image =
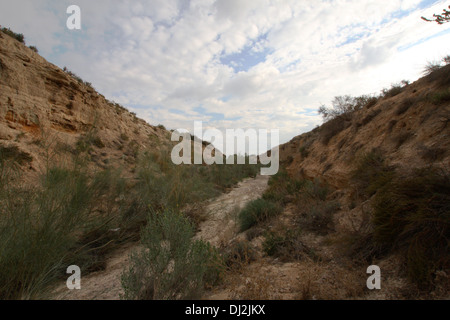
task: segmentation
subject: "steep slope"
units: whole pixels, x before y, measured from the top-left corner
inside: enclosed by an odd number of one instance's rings
[[[376,148],[380,149],[390,164],[397,165],[404,170],[422,167],[432,164],[448,168],[450,155],[448,151],[450,147],[449,133],[450,105],[448,100],[437,101],[439,93],[448,93],[450,85],[450,65],[440,70],[438,74],[430,75],[402,88],[400,93],[392,97],[387,96],[379,98],[375,103],[369,104],[354,113],[330,121],[310,132],[297,137],[281,147],[281,156],[287,165],[287,170],[293,175],[301,175],[308,178],[320,178],[333,187],[341,189],[350,187],[351,183],[349,178],[355,166],[357,157]]]
[[[449,179],[450,169],[450,64],[439,69],[409,85],[395,87],[370,100],[358,110],[342,114],[328,121],[311,132],[299,136],[281,147],[281,158],[291,180],[307,179],[329,191],[319,204],[308,206],[301,193],[292,195],[288,207],[293,217],[290,223],[298,223],[301,229],[311,227],[306,222],[314,222],[313,233],[301,239],[323,253],[325,258],[335,262],[363,267],[372,264],[382,266],[382,271],[390,277],[383,284],[390,289],[366,296],[388,298],[446,297],[450,286],[450,264],[449,257],[450,217]]]
[[[84,82],[70,71],[64,71],[47,61],[31,49],[1,31],[0,34],[0,143],[7,147],[17,146],[22,151],[32,156],[31,170],[43,169],[49,148],[54,156],[60,157],[67,153],[74,153],[88,149],[91,157],[98,167],[114,163],[128,167],[132,164],[136,148],[146,148],[157,145],[158,140],[165,142],[169,141],[169,132],[161,127],[151,126],[118,104],[108,101],[104,96],[96,92],[89,83]]]

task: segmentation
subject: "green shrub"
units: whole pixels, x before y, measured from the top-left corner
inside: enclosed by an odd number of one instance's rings
[[[217,256],[211,245],[202,241],[193,241],[194,230],[186,218],[179,214],[172,211],[166,211],[162,213],[154,213],[149,216],[149,222],[141,233],[141,242],[144,247],[140,252],[132,254],[130,258],[130,265],[122,275],[122,285],[124,289],[124,294],[122,298],[129,300],[173,300],[196,299],[200,297],[205,284],[205,279],[218,272],[217,263]]]
[[[65,267],[76,263],[85,273],[101,269],[105,265],[106,253],[114,247],[114,243],[122,234],[115,235],[107,230],[118,227],[120,212],[120,208],[115,208],[117,199],[123,192],[122,183],[118,173],[107,170],[89,176],[84,164],[79,162],[70,167],[54,166],[47,168],[35,185],[21,184],[20,173],[12,163],[0,158],[0,299],[32,299],[45,297],[50,287],[56,279],[65,278]]]
[[[108,169],[93,173],[86,169],[89,162],[78,156],[74,157],[73,167],[66,167],[58,163],[48,167],[35,186],[20,184],[21,179],[17,164],[28,163],[33,158],[16,147],[0,147],[0,299],[41,298],[56,279],[66,278],[65,267],[74,264],[82,268],[84,274],[105,268],[108,253],[124,241],[139,240],[139,230],[148,224],[148,212],[156,210],[170,210],[178,213],[186,204],[200,202],[218,194],[223,185],[235,183],[241,178],[256,174],[255,166],[240,165],[232,166],[176,166],[171,162],[169,152],[164,149],[157,153],[141,153],[136,166],[134,179],[124,180],[119,171]],[[87,151],[95,145],[102,147],[93,128],[77,142],[78,152]],[[222,267],[218,258],[212,260],[202,281],[210,283],[216,280]],[[197,243],[191,247],[203,255],[203,246]],[[214,181],[219,174],[224,179],[218,184]]]
[[[433,104],[438,105],[449,102],[450,100],[450,89],[446,89],[446,90],[439,91],[434,93],[430,95],[429,99]]]
[[[79,171],[70,171],[58,168],[52,168],[43,179],[41,188],[17,188],[5,181],[0,196],[0,271],[0,298],[9,299],[36,298],[58,275],[67,260],[69,249],[75,245],[76,239],[75,234],[82,230],[83,221],[88,221],[86,215],[89,211],[92,199],[85,174]]]
[[[363,154],[356,160],[356,169],[352,173],[352,180],[355,181],[358,190],[361,194],[369,197],[371,196],[392,179],[395,173],[394,168],[386,164],[384,157],[379,149],[374,149],[371,151]]]
[[[6,28],[2,28],[1,30],[6,34],[11,37],[24,44],[25,44],[25,39],[23,34],[16,33],[11,30],[12,29]]]
[[[428,168],[413,172],[409,177],[398,177],[385,184],[376,194],[373,206],[374,241],[390,250],[398,250],[403,253],[407,267],[407,273],[411,280],[422,287],[431,285],[433,279],[433,275],[436,270],[450,268],[449,248],[450,226],[450,173],[436,169]]]
[[[245,164],[241,164],[237,165],[226,165],[224,156],[224,165],[215,164],[208,166],[202,168],[199,172],[208,182],[215,184],[222,190],[232,187],[240,181],[246,178],[252,177],[256,177],[259,172],[261,165],[259,164],[255,165],[249,164],[249,159],[251,159],[247,156],[244,158]],[[235,155],[235,160],[235,164],[237,163],[237,156]]]
[[[240,213],[238,218],[241,232],[245,231],[249,229],[253,226],[259,223],[267,220],[279,214],[282,210],[281,206],[273,202],[266,200],[262,199],[258,199],[248,203]]]

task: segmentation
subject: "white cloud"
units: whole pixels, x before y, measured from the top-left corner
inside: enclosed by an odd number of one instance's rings
[[[330,1],[284,0],[155,0],[77,1],[82,11],[83,31],[76,33],[65,29],[66,9],[70,1],[47,0],[43,1],[18,0],[0,3],[0,21],[16,30],[25,34],[30,43],[37,45],[43,55],[61,67],[66,66],[89,82],[109,98],[131,108],[152,124],[162,123],[169,128],[191,128],[194,120],[204,119],[209,121],[208,125],[220,128],[280,128],[283,142],[319,124],[321,120],[319,116],[311,112],[337,95],[373,93],[402,79],[416,80],[427,61],[437,59],[450,52],[450,24],[441,26],[420,20],[421,15],[431,16],[445,7],[446,1],[437,1],[425,9],[417,9],[421,0],[374,0],[366,1],[348,0]],[[235,71],[232,64],[225,65],[221,59],[228,54],[251,60],[254,53],[264,60],[241,71]],[[224,114],[224,120],[214,114]]]

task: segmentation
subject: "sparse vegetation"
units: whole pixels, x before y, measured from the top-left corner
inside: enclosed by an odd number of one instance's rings
[[[102,211],[117,195],[110,183],[109,174],[99,175],[89,178],[83,165],[78,164],[71,168],[51,167],[41,177],[40,184],[36,186],[17,184],[18,171],[3,158],[0,162],[1,169],[0,206],[0,299],[33,299],[44,296],[51,283],[65,274],[65,268],[75,262],[86,271],[93,267],[100,253],[98,246],[106,250],[104,233],[100,232],[101,228],[109,228],[113,224],[112,217],[118,212],[109,210]],[[94,239],[98,242],[86,242],[90,234],[102,234],[104,236]]]
[[[283,233],[279,232],[267,232],[264,236],[263,249],[266,254],[280,259],[281,261],[286,262],[295,260],[299,260],[306,254],[311,250],[303,244],[300,238],[300,234],[299,230],[289,230]]]
[[[320,127],[320,131],[322,138],[322,143],[327,146],[330,140],[341,132],[351,126],[353,115],[355,112],[364,108],[371,108],[378,102],[378,98],[370,95],[365,95],[357,97],[352,97],[347,95],[345,96],[341,96],[335,97],[332,103],[332,108],[328,108],[324,106],[321,106],[318,111],[323,117],[326,122]],[[377,112],[373,112],[372,116],[365,119],[366,123],[370,122],[377,114]]]
[[[361,109],[365,107],[372,107],[378,100],[376,97],[365,95],[357,97],[352,97],[348,95],[344,96],[336,96],[332,102],[332,108],[328,108],[324,106],[321,106],[318,111],[323,117],[327,121],[332,120],[341,117],[345,118],[354,112]]]
[[[320,128],[321,140],[324,145],[328,145],[329,141],[334,137],[344,130],[351,126],[352,123],[349,118],[350,115],[347,115],[347,117],[341,116],[334,118],[323,124]]]
[[[364,195],[369,197],[373,195],[376,191],[382,187],[392,179],[394,174],[394,168],[388,165],[380,149],[375,149],[371,151],[363,154],[356,160],[356,168],[352,174],[352,178],[360,192]]]
[[[328,202],[324,200],[317,202],[317,204],[312,204],[307,212],[304,213],[301,221],[302,227],[307,230],[315,232],[319,234],[328,234],[332,229],[331,225],[334,213],[340,209],[340,204],[332,201]]]
[[[374,119],[381,113],[381,109],[376,109],[378,110],[374,110],[367,115],[361,122],[356,125],[358,126],[364,126],[371,122]]]
[[[281,168],[279,172],[275,175],[270,178],[269,182],[269,186],[263,195],[263,199],[273,202],[275,202],[281,205],[285,205],[289,200],[289,196],[292,196],[298,192],[304,185],[307,181],[295,179],[290,178],[287,172],[282,168]]]
[[[439,70],[443,67],[442,66],[440,62],[428,62],[424,69],[424,75],[430,75],[430,74]]]
[[[223,249],[222,257],[224,265],[229,270],[240,270],[243,266],[247,265],[255,260],[255,250],[249,245],[248,241],[234,241],[231,245]]]
[[[428,80],[438,82],[439,86],[444,88],[449,86],[450,82],[450,65],[449,63],[450,59],[448,55],[442,59],[443,65],[439,62],[429,62],[425,68],[424,73]]]
[[[392,84],[390,89],[383,89],[381,93],[386,98],[391,98],[396,96],[403,92],[404,86],[403,84]]]
[[[82,84],[88,87],[89,88],[93,89],[92,84],[89,82],[84,81],[84,80],[74,73],[65,67],[63,69],[64,73],[65,72],[70,76],[76,80],[79,84]]]
[[[9,36],[24,44],[25,44],[25,40],[24,35],[20,33],[16,33],[14,32],[9,28],[8,28],[5,27],[0,30]]]
[[[431,94],[429,98],[432,103],[436,105],[439,105],[450,101],[450,89],[446,89],[446,90],[439,91],[432,94]]]
[[[375,199],[373,220],[374,228],[374,241],[379,244],[385,246],[386,250],[397,250],[403,253],[407,267],[407,274],[412,281],[422,287],[430,286],[433,282],[434,271],[450,267],[449,251],[450,221],[450,173],[437,169],[429,168],[416,171],[406,177],[397,176],[378,189]]]
[[[138,153],[133,180],[127,182],[121,177],[121,173],[107,168],[96,173],[88,170],[89,159],[79,156],[92,148],[103,146],[94,128],[78,139],[77,148],[67,166],[52,162],[42,176],[39,185],[21,185],[16,164],[26,164],[32,160],[31,156],[14,147],[1,147],[0,152],[0,239],[0,298],[5,299],[38,298],[44,297],[49,287],[55,280],[65,276],[65,269],[68,265],[75,264],[83,268],[83,272],[87,273],[104,269],[107,254],[123,242],[139,240],[141,228],[147,226],[149,214],[153,212],[171,212],[189,221],[196,221],[187,213],[181,213],[187,204],[195,204],[219,194],[224,185],[230,186],[239,179],[257,172],[252,166],[176,166],[172,164],[167,148],[156,151]],[[220,266],[209,267],[204,279],[211,282],[216,277]],[[203,254],[204,245],[196,244],[191,247]],[[164,297],[171,293],[158,292]],[[200,285],[190,289],[192,294]],[[203,261],[199,268],[204,268]]]
[[[263,199],[257,199],[247,204],[245,208],[241,211],[238,218],[241,232],[249,229],[255,225],[261,222],[266,221],[271,218],[277,215],[282,212],[282,208],[279,204]]]
[[[194,230],[186,218],[176,212],[169,210],[168,211],[150,214],[147,226],[141,231],[141,243],[145,248],[131,256],[131,264],[122,276],[122,284],[125,291],[123,298],[130,300],[175,300],[198,299],[208,279],[214,279],[218,271],[218,255],[209,244],[199,240],[193,240]]]
[[[29,46],[29,47],[33,52],[38,53],[39,52],[37,48],[38,47],[33,46]]]
[[[409,140],[413,135],[413,133],[409,131],[402,131],[393,136],[392,141],[394,142],[395,146],[396,149],[400,148],[403,144]]]

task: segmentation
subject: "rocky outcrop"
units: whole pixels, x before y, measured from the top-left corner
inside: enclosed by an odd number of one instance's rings
[[[18,41],[1,32],[0,34],[0,145],[14,145],[33,156],[33,168],[38,168],[44,156],[43,145],[53,148],[64,145],[73,151],[76,147],[76,143],[85,135],[94,131],[101,150],[94,149],[90,152],[100,159],[97,163],[116,161],[121,164],[126,164],[127,153],[133,153],[128,149],[156,147],[161,141],[168,142],[169,132],[164,129],[152,126],[140,119],[118,104],[109,101],[89,84],[83,81],[74,74],[48,62],[34,51]],[[61,150],[55,150],[59,155]]]

